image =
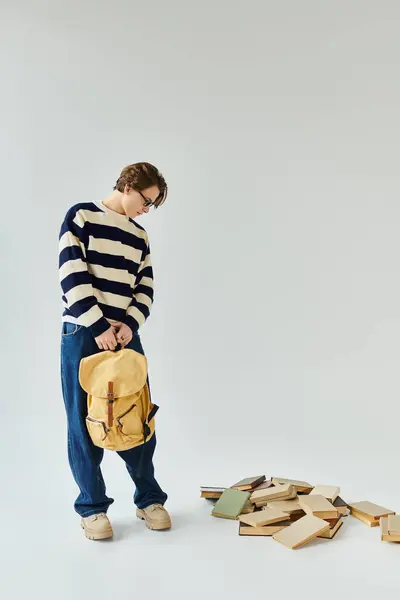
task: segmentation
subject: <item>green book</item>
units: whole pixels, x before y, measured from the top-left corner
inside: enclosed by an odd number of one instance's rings
[[[250,497],[250,493],[230,488],[227,488],[222,494],[214,506],[211,514],[216,517],[231,519],[236,519],[242,512],[247,502]]]

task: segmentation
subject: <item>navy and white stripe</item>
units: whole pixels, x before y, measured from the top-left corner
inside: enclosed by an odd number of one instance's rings
[[[64,306],[63,320],[79,324],[89,328],[95,337],[107,330],[110,325],[106,319],[120,321],[129,325],[134,333],[143,324],[149,315],[153,301],[153,274],[148,237],[146,231],[133,220],[108,209],[100,203],[83,203],[74,206],[68,212],[62,225],[59,237],[59,270]]]

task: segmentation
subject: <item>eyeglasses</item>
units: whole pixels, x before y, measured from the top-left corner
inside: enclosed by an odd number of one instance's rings
[[[144,201],[144,206],[145,208],[153,206],[155,203],[151,200],[143,195],[142,192],[139,191],[139,193],[143,199]]]

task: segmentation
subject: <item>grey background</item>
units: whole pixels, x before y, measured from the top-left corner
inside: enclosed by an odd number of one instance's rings
[[[343,535],[334,542],[320,541],[294,554],[270,540],[238,538],[235,523],[210,518],[210,505],[199,499],[199,485],[230,485],[242,477],[262,473],[340,486],[346,501],[369,500],[400,511],[398,453],[400,328],[399,241],[399,103],[400,7],[396,1],[301,1],[171,2],[0,1],[1,95],[0,99],[2,208],[1,230],[3,343],[2,348],[2,499],[5,540],[1,582],[10,598],[24,598],[28,591],[63,599],[80,593],[101,598],[131,589],[123,578],[132,573],[132,593],[144,593],[151,580],[151,593],[198,598],[205,593],[238,595],[285,588],[287,596],[332,598],[351,591],[368,596],[399,589],[396,547],[380,543],[378,533],[348,518]],[[156,282],[156,303],[141,336],[149,358],[153,393],[159,406],[156,471],[170,498],[167,506],[174,517],[174,531],[156,536],[135,520],[128,477],[119,458],[107,454],[103,467],[110,493],[117,500],[110,511],[118,544],[86,544],[71,506],[77,492],[67,466],[65,423],[59,380],[60,299],[57,268],[58,231],[67,208],[78,202],[102,199],[109,193],[122,166],[140,160],[150,160],[163,171],[171,189],[167,205],[141,222],[150,234]]]

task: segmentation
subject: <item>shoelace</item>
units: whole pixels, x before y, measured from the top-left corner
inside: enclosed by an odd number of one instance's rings
[[[151,506],[151,510],[152,512],[158,509],[163,509],[163,506],[160,504],[155,504]]]
[[[106,517],[106,514],[104,513],[100,513],[98,514],[92,515],[92,520],[94,521],[98,519],[100,517]]]

